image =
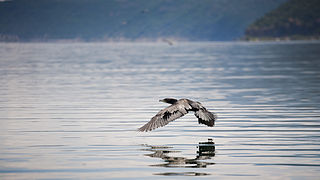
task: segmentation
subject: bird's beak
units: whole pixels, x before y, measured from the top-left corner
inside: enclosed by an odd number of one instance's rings
[[[160,100],[158,101],[160,102],[164,102],[164,100],[162,99]]]

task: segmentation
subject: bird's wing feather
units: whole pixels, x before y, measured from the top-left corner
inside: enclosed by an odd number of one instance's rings
[[[202,124],[204,124],[208,126],[213,127],[215,123],[216,117],[214,114],[205,109],[201,109],[195,112],[195,116],[198,118],[198,122]]]
[[[175,120],[176,119],[181,117],[188,113],[187,108],[189,108],[190,107],[186,107],[184,104],[178,103],[176,104],[174,104],[158,112],[150,121],[140,128],[137,130],[142,131],[150,131],[155,129],[166,125],[170,122]]]
[[[195,109],[195,115],[198,119],[198,122],[202,124],[204,124],[208,126],[213,127],[215,123],[216,117],[216,115],[207,110],[207,109],[198,102],[195,102],[190,105]]]

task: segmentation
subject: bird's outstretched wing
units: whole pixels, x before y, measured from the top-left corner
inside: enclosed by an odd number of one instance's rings
[[[213,127],[215,123],[216,117],[215,115],[204,108],[205,109],[200,109],[197,111],[195,111],[195,115],[198,119],[198,122],[202,124],[204,124],[208,126]]]
[[[215,123],[216,117],[216,115],[207,110],[207,109],[198,102],[195,102],[190,105],[195,109],[195,115],[198,119],[198,123],[204,124],[210,127],[213,127]]]
[[[176,119],[181,117],[188,113],[187,109],[188,109],[192,108],[187,104],[181,103],[177,104],[174,104],[158,112],[150,121],[140,128],[139,127],[138,131],[151,131],[159,127],[162,127],[166,125],[170,122],[175,120]]]

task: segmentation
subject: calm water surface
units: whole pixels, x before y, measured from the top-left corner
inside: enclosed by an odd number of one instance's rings
[[[194,179],[200,177],[206,179],[317,179],[320,175],[320,42],[254,43],[177,43],[172,46],[162,43],[26,43],[0,44],[0,179],[126,179],[131,178],[142,179]],[[211,128],[198,124],[195,116],[191,113],[165,127],[146,133],[137,132],[136,129],[145,123],[162,108],[168,106],[157,101],[165,97],[188,98],[202,102],[208,109],[217,113],[218,117],[215,127]],[[208,145],[198,143],[208,142],[209,138],[215,143]],[[203,145],[208,149],[203,151]]]

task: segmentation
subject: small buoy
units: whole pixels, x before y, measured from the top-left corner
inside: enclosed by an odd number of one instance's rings
[[[208,139],[208,141],[206,142],[199,142],[199,147],[198,145],[199,151],[196,152],[201,156],[215,156],[215,142],[214,144],[213,139]]]

